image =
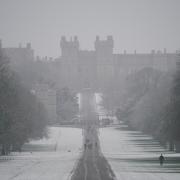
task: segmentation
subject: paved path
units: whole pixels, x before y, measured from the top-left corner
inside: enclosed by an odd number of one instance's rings
[[[87,90],[81,94],[81,108],[80,110],[82,118],[83,130],[83,140],[84,150],[80,159],[74,172],[71,180],[115,180],[115,177],[108,163],[101,152],[100,148],[99,139],[98,135],[99,135],[98,119],[97,117],[95,97],[94,94]]]
[[[35,141],[24,147],[24,149],[28,149],[29,152],[17,154],[6,157],[0,157],[0,179],[5,180],[86,180],[171,180],[180,180],[180,154],[173,154],[168,152],[149,136],[148,136],[136,131],[129,131],[126,126],[121,125],[116,127],[103,128],[99,130],[97,125],[96,106],[94,101],[93,94],[87,95],[87,93],[82,102],[81,110],[83,121],[83,130],[74,128],[51,128],[52,137],[48,140]],[[166,159],[164,166],[160,167],[158,160],[158,157],[162,151]]]
[[[99,137],[99,131],[96,125],[96,119],[94,115],[93,107],[97,106],[93,100],[93,94],[89,95],[85,94],[83,104],[85,108],[83,112],[84,130],[84,151],[80,159],[72,177],[72,180],[137,180],[180,180],[180,155],[167,152],[164,148],[160,146],[158,142],[151,137],[140,132],[128,130],[127,126],[121,125],[114,127],[102,128],[100,131],[100,140]],[[159,163],[158,158],[162,152],[166,157],[165,163],[162,168]],[[88,148],[88,144],[92,144],[92,147]],[[97,147],[94,145],[97,141],[98,143]]]

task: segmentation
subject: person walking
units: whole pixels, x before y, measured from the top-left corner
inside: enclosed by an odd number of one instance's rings
[[[87,144],[85,142],[84,147],[85,152],[86,150]]]
[[[159,157],[160,166],[164,166],[163,165],[165,159],[163,155],[161,154]]]

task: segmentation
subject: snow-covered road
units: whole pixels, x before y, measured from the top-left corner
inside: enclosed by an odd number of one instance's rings
[[[131,131],[127,130],[127,128],[123,126],[115,127],[102,128],[100,131],[100,135],[101,149],[104,155],[107,159],[118,180],[176,180],[180,180],[180,164],[173,159],[173,157],[179,157],[179,154],[172,154],[164,150],[159,144],[159,143],[154,140],[150,137],[142,134],[142,133],[135,131]],[[161,152],[165,155],[166,161],[163,167],[160,167],[158,160],[158,158]]]
[[[28,145],[25,146],[24,149],[29,149],[29,151],[21,153],[17,153],[7,157],[0,157],[0,180],[68,180],[68,177],[73,169],[80,154],[82,145],[82,130],[74,128],[63,128],[55,127],[50,129],[50,139],[45,139],[38,141],[33,141]],[[31,153],[30,150],[36,150]],[[42,151],[37,151],[40,149]]]
[[[180,154],[174,154],[167,152],[154,140],[150,137],[135,131],[130,131],[126,128],[121,126],[122,127],[109,127],[100,129],[100,140],[102,152],[107,159],[118,180],[180,180]],[[82,130],[74,128],[51,128],[50,132],[51,135],[49,139],[45,139],[38,141],[33,141],[23,148],[30,151],[17,153],[7,157],[0,157],[0,180],[68,180],[68,176],[71,175],[71,171],[73,170],[82,150],[81,148],[82,144]],[[165,155],[166,161],[163,167],[159,167],[158,158],[161,152]],[[177,156],[179,159],[177,162]]]

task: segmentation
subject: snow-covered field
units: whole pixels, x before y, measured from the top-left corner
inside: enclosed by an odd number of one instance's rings
[[[118,180],[176,180],[180,180],[180,164],[173,159],[173,157],[180,157],[180,154],[172,154],[166,151],[160,146],[158,142],[154,140],[150,137],[142,134],[140,132],[132,131],[128,131],[127,128],[121,126],[121,127],[102,128],[100,131],[100,137],[101,149],[103,153],[107,159]],[[158,160],[160,153],[163,153],[166,159],[164,166],[160,167]]]
[[[37,141],[33,141],[29,144],[24,146],[25,152],[13,154],[7,157],[0,157],[0,180],[67,180],[71,173],[81,152],[82,142],[82,130],[74,128],[67,128],[53,127],[49,129],[50,133],[50,138]]]
[[[103,153],[107,159],[118,180],[180,180],[180,161],[176,161],[172,158],[177,157],[180,159],[180,154],[173,154],[166,151],[154,140],[150,137],[134,131],[129,131],[125,128],[119,127],[109,127],[100,129],[100,138],[101,148]],[[33,141],[29,144],[24,146],[25,152],[19,153],[15,153],[7,157],[3,156],[0,157],[0,180],[68,180],[81,152],[82,140],[82,130],[74,128],[65,128],[55,127],[50,129],[50,138],[37,141]],[[166,159],[164,166],[161,168],[158,162],[158,157],[162,151]]]

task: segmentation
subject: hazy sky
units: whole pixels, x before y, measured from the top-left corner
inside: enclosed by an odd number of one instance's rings
[[[21,42],[23,46],[27,42],[31,42],[36,54],[43,56],[51,56],[55,57],[60,55],[60,50],[59,43],[61,35],[65,35],[68,37],[76,35],[80,38],[80,48],[92,50],[94,46],[95,35],[100,35],[103,39],[108,35],[113,35],[115,43],[115,52],[121,52],[125,49],[129,52],[133,52],[135,48],[139,52],[150,52],[151,49],[162,49],[166,47],[168,51],[174,52],[175,50],[180,48],[180,0],[0,0],[0,37],[3,41],[3,46],[17,46]]]

